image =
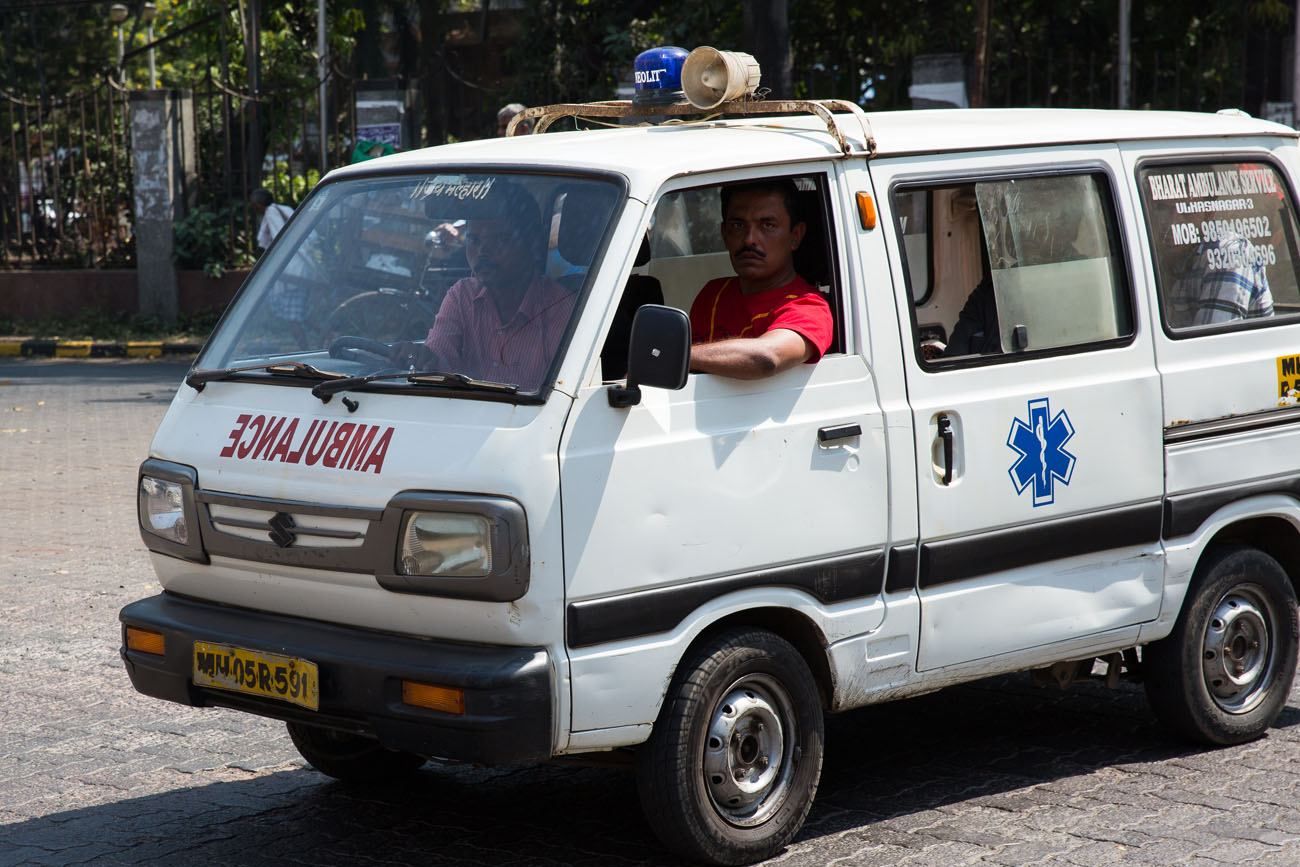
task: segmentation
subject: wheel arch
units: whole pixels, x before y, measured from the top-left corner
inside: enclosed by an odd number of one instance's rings
[[[823,710],[831,708],[835,685],[823,633],[811,619],[797,610],[773,606],[762,606],[730,613],[712,622],[695,636],[681,657],[685,659],[699,646],[725,631],[738,628],[754,628],[766,630],[786,640],[799,652],[811,671],[821,699]]]
[[[1277,515],[1263,515],[1235,521],[1217,530],[1201,551],[1197,564],[1212,550],[1225,545],[1245,545],[1259,549],[1273,558],[1282,566],[1298,596],[1300,596],[1300,527],[1293,521]]]

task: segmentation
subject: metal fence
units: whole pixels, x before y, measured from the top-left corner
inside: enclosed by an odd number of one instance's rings
[[[106,78],[90,89],[59,99],[33,100],[0,90],[0,114],[7,122],[6,132],[0,136],[0,265],[22,267],[44,264],[61,264],[81,267],[128,266],[134,262],[130,223],[131,183],[126,93]]]
[[[354,80],[337,68],[329,72],[328,143],[322,156],[319,131],[319,90],[314,59],[304,57],[305,75],[287,77],[302,83],[288,89],[270,81],[256,96],[234,79],[225,47],[234,35],[224,17],[213,17],[124,55],[128,61],[153,47],[172,55],[209,51],[195,67],[205,71],[190,88],[195,117],[195,183],[187,185],[187,212],[176,225],[176,264],[183,268],[219,268],[247,264],[255,257],[255,219],[247,205],[250,191],[265,186],[278,202],[296,206],[327,167],[348,161],[355,127]],[[37,98],[0,89],[0,264],[0,268],[91,268],[134,267],[132,166],[128,91],[121,83],[121,70],[104,70],[92,86],[62,98]]]
[[[197,132],[197,194],[186,217],[178,225],[178,263],[183,267],[246,265],[256,256],[256,222],[248,206],[250,192],[260,187],[267,189],[276,202],[296,207],[328,167],[346,162],[355,124],[354,81],[335,69],[330,76],[326,154],[320,148],[318,81],[311,79],[297,89],[282,89],[256,97],[221,80],[210,71],[193,93]]]

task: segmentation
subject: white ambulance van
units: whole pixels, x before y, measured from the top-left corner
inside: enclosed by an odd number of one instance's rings
[[[617,102],[529,110],[535,134],[433,148],[334,170],[310,195],[250,276],[181,386],[139,471],[139,521],[163,591],[123,608],[123,659],[137,691],[184,705],[229,708],[282,720],[306,761],[340,780],[374,779],[411,772],[430,759],[509,765],[614,749],[633,752],[646,817],[666,846],[694,860],[733,865],[772,856],[800,830],[822,771],[823,715],[1017,670],[1063,685],[1090,673],[1141,676],[1157,717],[1199,743],[1232,744],[1263,736],[1286,703],[1296,669],[1300,526],[1300,247],[1295,194],[1300,167],[1295,130],[1235,114],[1029,110],[951,110],[865,114],[847,103],[740,100],[705,116],[685,103],[655,108],[676,122],[536,134],[561,116],[642,117],[646,108]],[[792,183],[805,233],[794,263],[833,311],[834,343],[820,360],[752,382],[689,372],[690,305],[706,281],[735,273],[719,232],[722,189],[770,178]]]

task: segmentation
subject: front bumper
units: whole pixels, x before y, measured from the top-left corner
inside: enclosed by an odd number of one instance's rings
[[[134,687],[142,694],[191,706],[223,706],[277,719],[325,726],[377,738],[383,746],[427,756],[493,765],[540,761],[551,757],[554,725],[552,669],[546,649],[471,645],[409,637],[229,607],[164,593],[127,605],[120,613],[123,629],[122,655]],[[319,666],[320,710],[313,711],[271,699],[193,685],[193,644],[197,639],[310,660]],[[455,715],[406,705],[400,700],[403,679],[464,689],[465,714]],[[125,627],[129,625],[164,633],[166,644],[164,657],[125,649]]]

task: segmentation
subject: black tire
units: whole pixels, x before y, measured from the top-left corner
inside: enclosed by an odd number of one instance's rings
[[[410,775],[426,763],[423,757],[412,753],[388,750],[372,739],[349,733],[300,723],[288,722],[287,727],[290,737],[301,756],[318,771],[339,780],[349,782],[381,782]]]
[[[821,700],[811,672],[798,651],[782,638],[764,630],[740,629],[723,632],[684,658],[671,684],[649,741],[637,751],[637,783],[643,810],[655,834],[668,849],[695,860],[718,865],[747,864],[770,857],[787,844],[801,828],[811,806],[820,777],[824,734]]]
[[[1258,738],[1273,724],[1288,698],[1297,666],[1297,643],[1300,636],[1294,587],[1278,562],[1257,548],[1226,546],[1206,552],[1198,566],[1172,634],[1143,648],[1145,686],[1151,707],[1161,722],[1189,740],[1208,745],[1232,745]]]

